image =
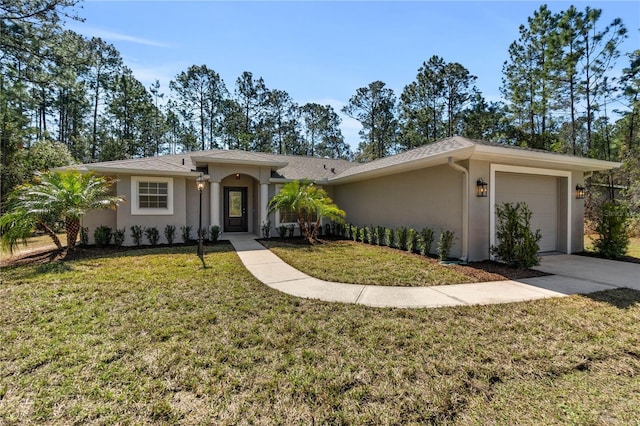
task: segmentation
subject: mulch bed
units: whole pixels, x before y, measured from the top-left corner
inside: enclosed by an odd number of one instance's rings
[[[613,260],[626,262],[640,264],[640,258],[633,257],[629,256],[623,256],[617,259],[608,259],[609,260]],[[578,253],[574,253],[574,254],[582,256],[607,259],[606,258],[599,256],[595,253],[591,252],[580,252]]]

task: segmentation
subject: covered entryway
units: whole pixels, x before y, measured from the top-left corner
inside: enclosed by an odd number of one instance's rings
[[[506,202],[515,203],[524,201],[532,212],[531,226],[533,230],[540,229],[542,238],[539,244],[541,252],[558,251],[558,177],[515,173],[497,172],[495,176],[495,203],[499,205]]]
[[[248,220],[247,187],[224,187],[224,232],[248,232]]]

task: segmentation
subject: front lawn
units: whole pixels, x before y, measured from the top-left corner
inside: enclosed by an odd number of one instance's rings
[[[395,286],[430,286],[452,284],[494,281],[544,275],[535,271],[523,271],[511,268],[492,262],[483,262],[467,266],[451,265],[441,265],[436,259],[391,248],[371,245],[347,240],[325,240],[312,246],[307,244],[302,240],[288,240],[264,239],[260,242],[268,248],[287,263],[311,276],[328,281],[357,284]]]
[[[205,270],[191,247],[144,249],[98,257],[3,269],[0,295],[0,424],[383,424],[634,424],[640,416],[640,333],[640,293],[621,289],[597,294],[502,305],[430,309],[384,309],[300,299],[277,292],[252,278],[228,244],[207,247]]]

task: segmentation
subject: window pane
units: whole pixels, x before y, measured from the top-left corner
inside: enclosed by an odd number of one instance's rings
[[[139,195],[139,208],[168,208],[168,182],[138,182]]]
[[[228,195],[229,199],[229,217],[242,217],[242,192],[238,191],[229,191]]]

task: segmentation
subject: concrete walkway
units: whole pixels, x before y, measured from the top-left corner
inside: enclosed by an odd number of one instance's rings
[[[375,307],[424,308],[451,306],[497,304],[566,296],[570,294],[585,293],[622,287],[629,287],[640,291],[640,265],[571,255],[544,256],[539,270],[556,275],[528,279],[425,287],[404,287],[363,285],[329,282],[311,277],[287,264],[255,240],[256,236],[249,234],[225,234],[225,238],[232,243],[245,267],[259,280],[270,287],[294,296],[325,301],[358,304]]]

